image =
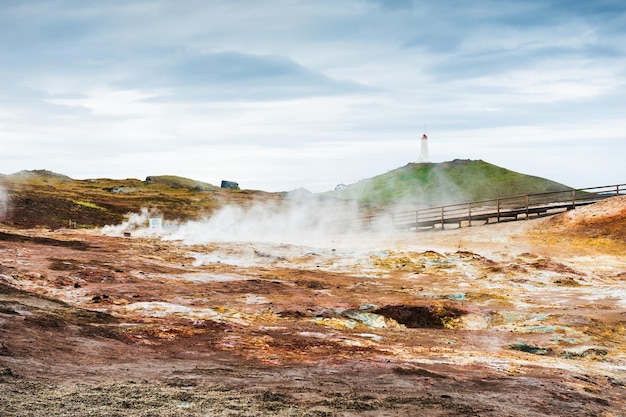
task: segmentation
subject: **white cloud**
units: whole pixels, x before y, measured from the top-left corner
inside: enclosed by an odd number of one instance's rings
[[[416,160],[424,124],[431,140],[431,157],[435,160],[458,158],[479,158],[524,172],[554,178],[576,187],[624,180],[626,170],[619,157],[623,155],[626,63],[623,9],[610,2],[579,3],[530,1],[524,3],[493,1],[474,3],[350,0],[344,2],[288,0],[187,2],[184,6],[171,2],[19,1],[0,6],[0,52],[0,131],[2,171],[8,173],[25,169],[46,168],[79,178],[102,176],[121,178],[163,174],[183,175],[215,183],[222,179],[239,180],[244,187],[277,190],[305,187],[317,192],[372,176]],[[581,160],[593,167],[584,177],[579,170]],[[584,139],[588,133],[597,142],[591,149]]]

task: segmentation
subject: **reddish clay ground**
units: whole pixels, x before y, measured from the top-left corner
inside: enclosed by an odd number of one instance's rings
[[[272,416],[626,416],[626,265],[624,231],[626,202],[619,198],[553,218],[446,231],[385,235],[364,233],[282,243],[214,242],[193,245],[151,237],[102,236],[98,231],[3,230],[0,238],[0,408],[1,415]]]

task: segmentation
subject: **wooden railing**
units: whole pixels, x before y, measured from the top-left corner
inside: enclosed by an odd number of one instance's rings
[[[614,185],[529,194],[510,196],[499,198],[397,212],[365,216],[355,221],[362,227],[374,229],[417,230],[437,228],[443,229],[448,225],[455,225],[461,227],[490,223],[528,219],[532,217],[551,215],[578,207],[598,202],[609,197],[621,195],[626,195],[626,184]]]

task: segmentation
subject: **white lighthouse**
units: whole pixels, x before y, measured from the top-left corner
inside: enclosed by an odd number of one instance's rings
[[[428,139],[426,134],[423,134],[421,141],[420,154],[419,158],[419,162],[429,162],[428,143],[427,139]]]

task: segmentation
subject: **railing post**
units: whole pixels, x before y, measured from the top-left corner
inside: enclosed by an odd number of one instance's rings
[[[446,229],[445,228],[445,219],[444,210],[444,206],[442,206],[441,209],[441,220],[442,230]]]
[[[416,210],[416,232],[420,231],[419,230],[419,210]]]
[[[472,225],[472,216],[471,218],[472,212],[471,210],[472,206],[472,202],[468,203],[468,224],[470,228]]]
[[[619,196],[620,194],[620,185],[618,185],[620,184],[616,185],[616,196]]]
[[[497,205],[497,223],[501,222],[500,221],[500,199],[498,199],[500,198],[496,199]]]
[[[576,190],[572,190],[572,208],[573,210],[576,206],[576,202],[575,197]]]
[[[526,220],[528,220],[529,216],[529,196],[527,193],[525,197],[526,201]]]

